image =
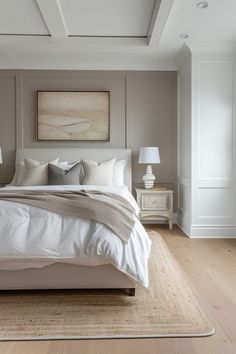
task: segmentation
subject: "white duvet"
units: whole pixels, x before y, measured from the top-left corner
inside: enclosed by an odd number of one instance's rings
[[[150,252],[151,242],[145,230],[137,217],[128,245],[117,236],[106,226],[87,219],[65,216],[42,209],[22,204],[4,201],[0,201],[0,270],[12,270],[36,267],[42,267],[59,262],[73,264],[94,266],[110,263],[136,281],[146,287],[148,287],[148,260]],[[76,186],[67,186],[7,187],[4,189],[17,190],[41,190],[77,190],[81,189],[98,190],[115,193],[127,199],[138,213],[138,207],[134,199],[126,187]]]

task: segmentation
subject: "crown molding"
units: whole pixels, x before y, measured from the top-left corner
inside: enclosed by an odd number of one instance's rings
[[[190,48],[192,54],[209,53],[225,53],[223,54],[232,53],[236,53],[236,42],[193,42],[189,41],[188,43],[188,47]]]

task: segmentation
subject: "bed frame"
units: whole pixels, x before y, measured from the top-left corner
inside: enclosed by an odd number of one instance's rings
[[[81,266],[59,263],[41,268],[33,268],[22,270],[18,270],[0,271],[0,290],[51,289],[125,289],[128,294],[134,296],[135,294],[136,283],[134,281],[111,265],[89,266]],[[17,149],[16,162],[22,161],[26,158],[31,158],[40,161],[46,161],[60,156],[61,161],[65,160],[71,162],[77,161],[81,159],[86,159],[100,161],[115,157],[118,159],[126,159],[125,176],[125,183],[131,192],[132,186],[131,161],[131,150],[127,149],[105,148],[58,148],[32,148],[28,149]]]
[[[124,289],[127,294],[134,296],[135,294],[135,283],[123,273],[119,271],[113,266],[109,264],[97,266],[82,266],[59,263],[55,263],[55,264],[41,268],[34,268],[19,270],[0,271],[0,290],[24,290],[55,289]]]

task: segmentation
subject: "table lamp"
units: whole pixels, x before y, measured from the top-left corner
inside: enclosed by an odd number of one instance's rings
[[[160,162],[160,158],[159,151],[158,147],[141,147],[140,150],[138,163],[141,164],[147,164],[146,173],[143,177],[143,178],[145,189],[149,189],[154,187],[154,182],[156,178],[152,171],[152,167],[151,164],[159,164]]]

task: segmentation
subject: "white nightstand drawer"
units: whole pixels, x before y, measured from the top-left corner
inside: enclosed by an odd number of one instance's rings
[[[137,202],[140,208],[140,220],[144,223],[149,223],[158,222],[162,220],[169,220],[169,228],[172,229],[173,221],[173,192],[174,191],[162,188],[158,189],[158,188],[148,190],[143,188],[136,188]]]
[[[157,194],[153,193],[155,194],[142,194],[141,201],[141,209],[144,210],[161,209],[159,210],[168,209],[168,194]]]

